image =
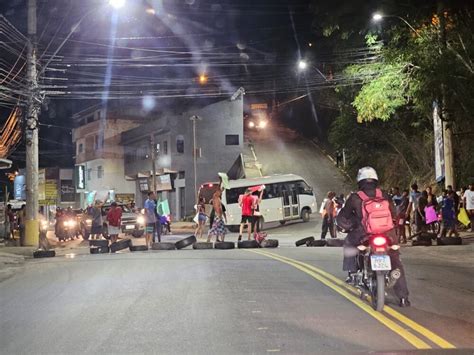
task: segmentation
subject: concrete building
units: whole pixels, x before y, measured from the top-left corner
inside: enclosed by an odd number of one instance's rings
[[[151,154],[151,139],[152,135],[155,143],[157,175],[157,189],[160,199],[167,199],[174,219],[179,219],[193,214],[195,203],[193,153],[193,122],[190,118],[194,116],[199,117],[196,121],[197,180],[198,188],[201,183],[218,180],[217,172],[228,172],[236,161],[241,161],[240,157],[243,146],[243,100],[242,95],[236,95],[231,99],[222,100],[205,106],[186,108],[180,113],[163,113],[150,119],[149,123],[122,133],[122,144],[125,148],[125,174],[135,185],[136,202],[138,206],[142,205],[151,186],[152,165]]]
[[[112,102],[106,107],[100,104],[88,108],[73,115],[74,124],[73,135],[73,141],[76,147],[75,163],[77,172],[77,167],[81,166],[81,170],[84,175],[78,190],[79,196],[79,206],[84,207],[95,199],[104,199],[110,192],[112,199],[126,201],[135,199],[135,183],[125,179],[124,168],[124,147],[120,145],[121,133],[139,126],[143,121],[144,114],[135,105],[118,102]]]

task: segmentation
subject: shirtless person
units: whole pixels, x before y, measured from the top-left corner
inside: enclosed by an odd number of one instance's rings
[[[209,230],[208,235],[207,242],[211,241],[212,236],[216,236],[216,242],[224,241],[226,229],[225,226],[225,214],[224,216],[221,200],[222,191],[218,189],[214,194],[212,198],[212,203],[215,214],[211,229]]]

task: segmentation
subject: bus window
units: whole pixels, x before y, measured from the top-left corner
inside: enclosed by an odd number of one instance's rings
[[[279,197],[280,195],[278,191],[278,185],[276,184],[267,184],[269,185],[265,185],[264,193],[262,199],[270,199]]]
[[[311,187],[305,182],[301,180],[294,183],[296,184],[297,192],[298,194],[309,195],[313,195],[313,191]]]
[[[240,195],[244,194],[247,187],[241,187],[237,188],[233,188],[229,190],[226,191],[226,200],[227,204],[229,204],[238,203],[239,197]]]

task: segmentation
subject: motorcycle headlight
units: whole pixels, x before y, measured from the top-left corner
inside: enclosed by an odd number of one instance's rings
[[[74,220],[70,220],[69,222],[69,226],[73,227],[76,226],[77,222]]]
[[[43,230],[47,230],[48,228],[48,222],[46,221],[41,221],[41,229]]]
[[[145,220],[144,216],[138,216],[137,219],[137,223],[140,224],[144,225],[145,224]]]
[[[70,226],[69,225],[69,220],[68,222],[67,220],[63,222],[63,225],[66,227]]]
[[[92,223],[92,219],[86,219],[85,221],[87,225],[91,225]]]

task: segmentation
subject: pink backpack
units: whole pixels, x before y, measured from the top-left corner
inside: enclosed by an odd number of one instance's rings
[[[376,196],[373,198],[368,197],[362,190],[357,193],[362,200],[362,224],[364,227],[367,234],[372,234],[384,233],[394,228],[390,208],[390,201],[383,198],[382,192],[380,189],[376,189]]]

